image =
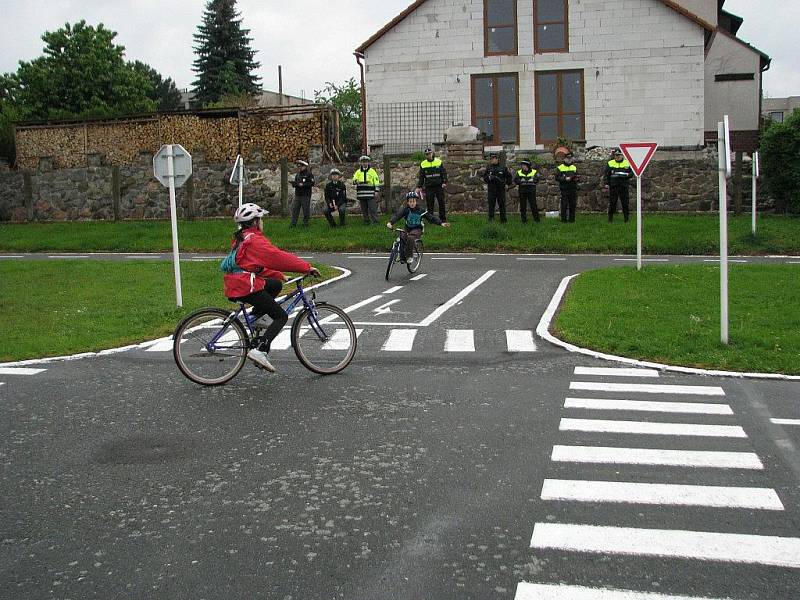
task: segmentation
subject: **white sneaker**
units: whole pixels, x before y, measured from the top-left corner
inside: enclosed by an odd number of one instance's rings
[[[257,349],[252,349],[248,352],[247,356],[255,365],[272,373],[276,373],[276,368],[272,365],[268,359],[267,354]]]

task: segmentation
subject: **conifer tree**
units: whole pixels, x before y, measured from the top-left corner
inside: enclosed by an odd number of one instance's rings
[[[242,28],[242,20],[236,9],[236,0],[209,0],[203,15],[203,20],[194,36],[196,58],[193,69],[197,76],[194,86],[195,99],[201,106],[220,101],[223,95],[234,92],[254,95],[260,91],[260,78],[253,73],[260,65],[254,59],[256,52],[249,47],[253,39],[247,36],[251,30]]]

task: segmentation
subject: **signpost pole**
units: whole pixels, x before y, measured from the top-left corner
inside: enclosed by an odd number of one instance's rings
[[[244,169],[243,164],[243,160],[240,156],[238,163],[239,173],[238,198],[239,207],[241,207],[243,203],[243,187],[244,183],[243,170]]]
[[[642,269],[642,185],[641,176],[636,176],[637,198],[637,268],[640,272]]]
[[[720,243],[720,295],[721,309],[720,313],[721,325],[721,342],[726,345],[729,343],[728,298],[728,261],[727,216],[727,177],[726,156],[729,150],[726,144],[725,126],[723,122],[718,122],[719,182]]]
[[[755,236],[757,229],[757,181],[760,174],[759,156],[759,152],[755,151],[752,156],[752,231],[752,235]]]
[[[169,179],[169,188],[170,210],[173,247],[173,257],[176,288],[176,296],[178,308],[182,308],[182,298],[181,277],[179,256],[178,241],[177,218],[175,184],[174,155],[174,146],[169,144],[167,155],[167,175]]]

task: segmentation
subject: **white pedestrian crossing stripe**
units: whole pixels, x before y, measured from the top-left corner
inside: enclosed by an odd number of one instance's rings
[[[596,432],[649,435],[682,436],[721,437],[746,438],[748,434],[739,426],[708,425],[698,424],[667,423],[589,419],[576,419],[562,418],[559,429],[563,431]]]
[[[408,352],[412,351],[415,338],[417,334],[418,329],[392,329],[389,337],[383,345],[381,350],[389,352]]]
[[[444,350],[446,352],[475,352],[474,337],[474,330],[447,330],[447,333]]]
[[[563,407],[577,409],[617,411],[696,414],[723,415],[734,415],[733,411],[729,405],[723,404],[673,402],[636,401],[628,400],[582,398],[573,398],[567,397]]]
[[[574,374],[584,376],[605,376],[628,377],[659,378],[659,374],[658,370],[648,369],[618,368],[604,368],[582,367],[575,367]]]
[[[573,446],[555,445],[550,458],[555,462],[601,464],[612,464],[669,466],[699,468],[743,469],[764,470],[764,465],[755,453],[747,452],[679,450],[667,449],[653,449],[618,447]]]
[[[38,368],[14,367],[0,367],[0,375],[35,375],[46,371],[46,369]]]
[[[537,352],[537,346],[533,337],[533,331],[527,330],[506,330],[506,339],[508,352]]]
[[[147,352],[171,352],[173,349],[173,342],[172,338],[165,338],[158,341],[154,344],[146,349]]]
[[[716,600],[712,598],[703,597],[667,595],[657,593],[576,586],[552,584],[535,584],[523,582],[518,584],[514,600]],[[720,600],[731,600],[729,599],[716,599]]]
[[[721,387],[711,386],[673,385],[638,384],[624,383],[570,382],[570,390],[617,392],[658,394],[691,395],[724,396],[724,392]]]
[[[337,329],[326,343],[322,347],[323,350],[347,350],[351,345],[351,334],[349,330],[345,328]],[[361,334],[364,329],[356,329],[355,331],[357,339]]]
[[[576,524],[536,523],[531,541],[531,547],[539,549],[554,549],[579,552],[643,556],[652,556],[766,565],[793,568],[800,568],[800,538],[693,531],[600,526]]]

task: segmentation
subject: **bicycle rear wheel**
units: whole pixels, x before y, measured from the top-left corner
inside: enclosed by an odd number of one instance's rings
[[[423,244],[422,240],[415,240],[414,245],[413,254],[407,262],[406,265],[409,273],[414,273],[418,270],[422,260],[423,252]]]
[[[291,340],[297,358],[306,368],[318,374],[327,375],[338,373],[348,366],[355,354],[357,343],[357,333],[353,322],[341,308],[325,303],[316,303],[311,310],[306,309],[297,316],[291,330]]]
[[[391,270],[397,260],[399,253],[399,245],[397,241],[393,245],[390,252],[388,265],[387,266],[385,277],[385,280],[389,280]]]
[[[240,321],[231,318],[232,312],[218,308],[203,308],[189,315],[178,325],[173,336],[173,356],[180,371],[190,380],[201,385],[212,386],[221,385],[232,379],[244,366],[249,346],[249,337]]]

